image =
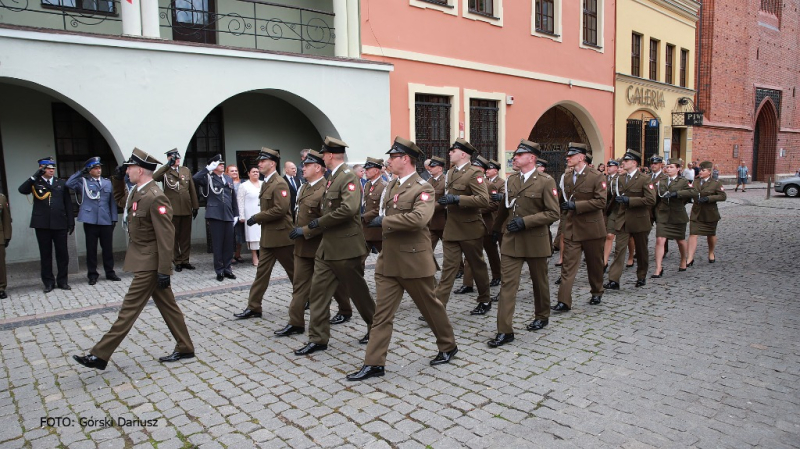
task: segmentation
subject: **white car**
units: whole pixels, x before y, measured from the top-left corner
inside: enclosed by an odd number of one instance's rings
[[[777,193],[783,193],[790,197],[796,197],[800,196],[800,177],[798,176],[783,179],[775,182],[774,188]]]

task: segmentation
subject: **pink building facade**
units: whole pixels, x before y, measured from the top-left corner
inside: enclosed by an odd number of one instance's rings
[[[363,58],[394,64],[394,70],[390,75],[391,130],[393,134],[411,138],[430,155],[446,156],[449,145],[458,136],[464,137],[479,149],[482,155],[496,159],[509,168],[508,152],[513,152],[521,138],[541,143],[552,174],[563,172],[565,147],[570,140],[589,144],[596,165],[613,155],[614,79],[614,0],[524,0],[397,0],[389,1],[363,0],[361,4],[361,50]]]

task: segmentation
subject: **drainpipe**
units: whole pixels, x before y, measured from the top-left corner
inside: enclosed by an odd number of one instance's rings
[[[141,4],[141,9],[142,31],[143,36],[149,38],[160,39],[159,10],[158,0],[140,0]]]
[[[142,26],[141,17],[140,0],[121,0],[120,4],[122,24],[122,31],[123,35],[132,36],[142,36]]]
[[[337,57],[349,57],[348,30],[348,21],[347,0],[333,0],[334,20],[334,31],[335,35],[334,44],[334,55]]]

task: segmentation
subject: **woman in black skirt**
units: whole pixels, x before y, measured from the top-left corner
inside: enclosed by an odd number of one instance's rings
[[[685,205],[697,194],[691,183],[680,175],[683,161],[679,159],[669,159],[664,169],[668,178],[659,180],[654,186],[658,196],[655,208],[656,220],[656,242],[655,253],[656,269],[651,278],[662,278],[663,271],[662,262],[664,255],[666,240],[671,239],[677,242],[681,258],[678,271],[686,271],[687,255],[686,228],[689,220]]]
[[[718,180],[711,179],[713,164],[709,161],[700,162],[700,172],[694,184],[697,193],[691,211],[690,234],[688,244],[688,266],[693,266],[698,236],[707,236],[708,248],[709,253],[708,258],[709,263],[715,263],[715,249],[717,241],[716,230],[720,217],[717,204],[719,202],[726,201],[727,197],[722,183]]]

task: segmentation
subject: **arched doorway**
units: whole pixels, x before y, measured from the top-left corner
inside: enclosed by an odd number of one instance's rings
[[[646,164],[652,156],[659,154],[660,136],[660,118],[648,110],[640,109],[631,114],[626,121],[626,149],[631,149],[638,152],[642,155],[643,161]]]
[[[547,172],[558,180],[565,169],[565,156],[569,142],[577,142],[587,144],[589,153],[593,154],[591,143],[583,126],[575,114],[563,106],[557,105],[546,111],[538,120],[529,135],[528,140],[539,143],[542,149],[542,158],[548,161]]]
[[[753,149],[752,174],[753,180],[764,181],[769,177],[775,175],[775,170],[777,139],[777,116],[776,111],[771,99],[768,98],[763,101],[758,113],[754,130]]]

